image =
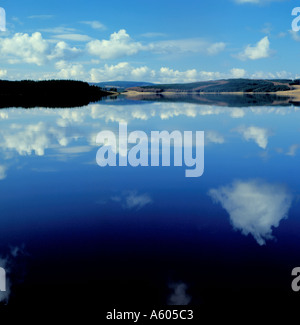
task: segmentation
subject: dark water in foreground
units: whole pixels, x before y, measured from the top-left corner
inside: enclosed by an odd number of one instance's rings
[[[0,111],[0,217],[0,265],[8,270],[8,292],[0,294],[1,299],[9,298],[10,306],[41,303],[78,302],[111,306],[140,305],[152,307],[167,304],[189,304],[204,308],[224,305],[243,304],[254,307],[261,304],[294,302],[300,299],[291,289],[292,269],[300,265],[299,177],[300,129],[300,110],[295,106],[227,107],[177,102],[133,102],[107,101],[81,108],[67,109],[4,109]],[[205,172],[201,178],[184,178],[185,167],[99,167],[95,160],[98,147],[95,141],[97,133],[103,130],[118,131],[118,122],[128,122],[128,131],[142,130],[148,134],[153,130],[205,131]]]

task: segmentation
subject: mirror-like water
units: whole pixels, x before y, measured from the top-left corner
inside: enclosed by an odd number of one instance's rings
[[[299,191],[300,187],[299,169],[300,145],[299,108],[291,106],[200,105],[192,101],[145,101],[120,99],[113,101],[107,100],[81,108],[63,109],[28,109],[14,108],[0,110],[0,244],[2,265],[9,266],[9,289],[1,298],[10,297],[11,303],[19,304],[28,294],[33,301],[40,299],[76,299],[88,299],[104,304],[141,303],[150,305],[161,304],[209,304],[225,300],[230,302],[253,297],[276,297],[287,298],[291,293],[292,269],[300,265]],[[149,134],[154,130],[205,131],[205,172],[200,178],[185,178],[185,167],[99,167],[96,163],[96,134],[104,129],[118,132],[120,122],[128,122],[128,131],[141,130]]]

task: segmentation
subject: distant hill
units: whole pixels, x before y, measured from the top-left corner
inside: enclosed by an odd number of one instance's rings
[[[29,80],[17,81],[12,81],[0,80],[0,108],[17,107],[22,107],[26,108],[37,107],[62,108],[67,107],[76,107],[88,105],[91,102],[95,102],[100,100],[104,97],[112,94],[102,90],[98,87],[93,86],[81,81],[65,80],[58,80],[36,81]]]
[[[300,85],[300,79],[296,80],[292,80],[286,79],[287,80],[277,79],[270,80],[246,79],[222,79],[224,80],[209,81],[189,83],[179,84],[157,84],[145,86],[141,86],[131,87],[126,89],[127,91],[148,92],[158,93],[169,92],[177,92],[210,93],[243,92],[248,93],[253,92],[257,93],[258,92],[263,93],[268,92],[287,91],[293,89],[293,85]]]
[[[228,93],[189,93],[179,92],[174,94],[166,93],[139,93],[131,97],[125,97],[129,103],[135,103],[139,104],[147,102],[154,102],[170,103],[174,102],[181,103],[189,103],[201,105],[211,105],[225,107],[242,107],[273,106],[300,106],[300,102],[299,102],[288,96],[281,96],[270,93],[247,93],[243,95]]]
[[[147,82],[129,81],[108,81],[110,82],[91,83],[89,84],[96,86],[107,89],[108,90],[112,88],[116,88],[119,92],[123,91],[127,88],[133,87],[137,87],[150,86],[154,84],[152,83]]]

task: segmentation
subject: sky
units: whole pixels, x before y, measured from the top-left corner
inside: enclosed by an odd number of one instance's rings
[[[121,80],[144,81],[159,83],[192,82],[196,81],[229,78],[300,78],[300,32],[292,31],[292,21],[298,16],[292,16],[292,11],[298,5],[296,0],[154,0],[150,1],[126,0],[103,1],[95,0],[74,1],[66,0],[36,1],[2,0],[0,6],[5,10],[6,20],[5,31],[0,31],[0,78],[10,80],[35,79],[71,79],[95,82]]]

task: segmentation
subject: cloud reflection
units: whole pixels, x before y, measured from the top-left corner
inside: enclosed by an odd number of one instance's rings
[[[238,132],[241,133],[245,140],[250,141],[248,140],[253,140],[260,148],[265,149],[267,148],[268,142],[269,132],[267,129],[259,127],[254,126],[246,127],[242,126],[237,129]]]
[[[182,283],[176,283],[169,286],[170,289],[173,289],[173,292],[170,296],[168,300],[168,305],[187,305],[190,303],[191,299],[191,298],[186,292],[188,288],[186,284]]]
[[[271,184],[263,181],[256,180],[244,181],[238,180],[229,185],[210,190],[209,194],[214,201],[221,204],[224,209],[228,212],[233,228],[241,231],[243,235],[251,234],[259,245],[265,245],[267,240],[275,238],[272,235],[272,229],[279,226],[280,221],[287,217],[292,201],[292,196],[284,186]]]
[[[136,191],[128,191],[121,194],[123,195],[115,196],[111,197],[111,200],[115,202],[119,202],[122,206],[124,209],[133,210],[131,209],[139,210],[145,206],[151,203],[152,203],[152,199],[147,193],[141,194],[140,194]]]

